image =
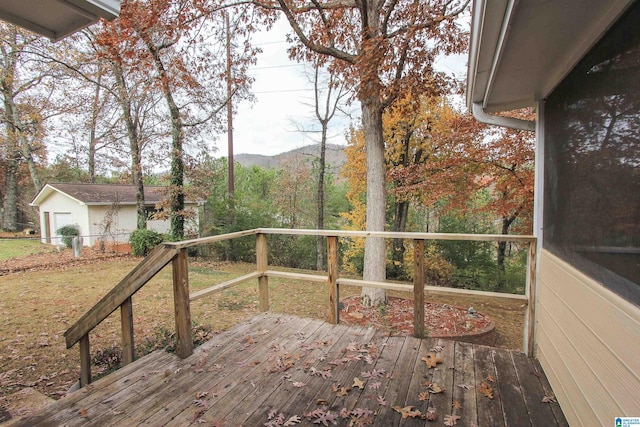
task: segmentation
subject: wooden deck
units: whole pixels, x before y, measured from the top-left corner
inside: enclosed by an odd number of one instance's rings
[[[568,425],[557,403],[542,401],[553,394],[538,364],[519,352],[444,340],[390,337],[372,329],[330,325],[321,321],[276,314],[263,314],[224,332],[195,350],[193,355],[183,360],[172,354],[156,352],[56,402],[34,417],[19,421],[14,425],[87,425],[152,426],[201,424],[218,426],[349,425],[401,426],[424,425],[453,425],[451,416],[459,416],[456,426],[562,426]],[[423,360],[432,351],[443,361],[431,370]],[[436,423],[425,421],[429,408],[433,408],[439,417]]]

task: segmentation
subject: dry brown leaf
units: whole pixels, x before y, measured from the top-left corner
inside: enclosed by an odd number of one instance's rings
[[[456,410],[460,410],[462,407],[461,403],[458,400],[454,399],[452,403],[452,407]]]
[[[488,398],[491,399],[493,399],[493,389],[486,384],[488,383],[483,382],[479,387],[479,391]]]
[[[413,418],[414,418],[418,417],[422,415],[421,411],[420,411],[416,409],[415,410],[413,406],[407,406],[403,407],[397,406],[393,406],[392,409],[395,409],[394,410],[402,415],[402,419]]]
[[[337,397],[339,397],[346,396],[351,389],[352,388],[347,388],[343,387],[339,389],[337,393]]]
[[[88,418],[88,410],[85,408],[83,408],[78,411],[79,416],[83,418]]]
[[[428,387],[428,391],[431,393],[437,394],[438,393],[442,393],[443,391],[443,390],[438,384],[434,382],[435,383],[430,383]]]
[[[438,417],[438,414],[435,408],[429,408],[427,411],[426,415],[425,417],[427,421],[433,421],[431,422],[437,421]]]
[[[357,387],[361,389],[365,388],[364,387],[364,382],[357,377],[355,377],[353,383],[352,387]]]
[[[557,403],[555,396],[551,395],[545,395],[543,399],[542,398],[542,403]]]
[[[492,383],[496,382],[495,381],[492,375],[490,374],[488,374],[486,378],[487,380],[488,381]]]
[[[435,353],[431,352],[427,354],[427,356],[422,358],[421,360],[425,362],[428,368],[436,368],[438,363],[443,363],[443,359],[439,357],[437,357]]]
[[[427,392],[421,392],[419,395],[419,400],[421,401],[425,401],[429,400],[429,393]]]
[[[461,417],[457,415],[446,415],[444,419],[444,425],[449,427],[454,426],[456,425],[458,420],[462,418]]]
[[[210,393],[206,392],[200,392],[196,393],[196,399],[201,399],[205,397]]]

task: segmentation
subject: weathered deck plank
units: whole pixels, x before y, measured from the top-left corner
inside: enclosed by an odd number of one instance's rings
[[[527,427],[567,425],[558,404],[542,402],[544,396],[552,394],[544,375],[533,361],[521,353],[458,342],[410,337],[391,337],[368,328],[355,328],[277,314],[264,314],[220,334],[194,351],[193,355],[183,360],[166,353],[155,353],[138,361],[51,405],[36,416],[19,421],[16,425],[40,425],[95,426],[124,425],[177,426],[194,424],[236,426],[280,425],[292,418],[301,425],[334,421],[339,425],[412,426],[425,425],[425,419],[405,409],[405,417],[392,407],[413,407],[422,414],[433,407],[438,414],[438,426],[448,416],[460,416],[456,425]],[[444,361],[431,370],[422,360],[432,350]],[[429,383],[437,383],[443,392],[421,396],[426,391]],[[479,389],[483,382],[494,391],[492,400]]]

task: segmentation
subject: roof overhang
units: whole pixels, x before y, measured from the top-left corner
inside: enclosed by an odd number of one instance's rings
[[[474,103],[480,105],[484,111],[505,111],[532,106],[549,95],[552,91],[630,5],[634,0],[474,0],[472,15],[471,42],[470,46],[466,101],[470,109]]]
[[[0,0],[0,19],[27,29],[56,41],[97,21],[101,18],[111,20],[118,16],[120,8],[120,0]]]

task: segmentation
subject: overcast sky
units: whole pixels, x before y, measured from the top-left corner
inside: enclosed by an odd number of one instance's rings
[[[246,153],[253,154],[273,155],[318,142],[316,134],[298,132],[295,122],[306,129],[318,128],[313,111],[313,86],[305,75],[305,68],[310,71],[311,67],[289,60],[286,52],[288,45],[285,34],[290,31],[286,22],[281,18],[271,31],[258,34],[254,41],[263,51],[258,57],[257,64],[250,69],[250,73],[255,79],[252,89],[256,97],[256,103],[243,102],[237,106],[238,111],[234,118],[234,154]],[[456,76],[465,76],[467,55],[441,59],[436,68],[449,73],[455,72]],[[330,144],[346,144],[344,136],[350,122],[350,118],[342,116],[334,119],[330,124]],[[218,138],[216,157],[227,156],[227,136],[225,132]],[[353,120],[359,120],[359,108],[352,105]]]

